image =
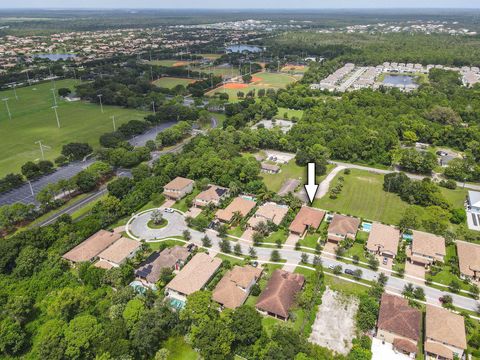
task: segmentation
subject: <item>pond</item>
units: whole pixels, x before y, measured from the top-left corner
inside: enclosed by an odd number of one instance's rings
[[[251,45],[245,45],[240,44],[236,45],[232,45],[225,48],[229,52],[237,53],[248,52],[260,52],[263,50],[260,47]]]
[[[35,57],[34,58],[45,59],[52,60],[50,61],[55,61],[64,60],[73,59],[77,57],[75,54],[37,54],[33,56]]]
[[[416,83],[414,77],[407,75],[390,75],[386,74],[382,84],[390,84],[395,86],[398,85],[415,85]]]

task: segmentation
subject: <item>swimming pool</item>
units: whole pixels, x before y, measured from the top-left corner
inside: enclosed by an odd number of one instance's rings
[[[370,232],[372,227],[372,223],[364,222],[362,222],[362,230],[366,232]]]
[[[413,240],[413,238],[412,234],[403,233],[402,237],[404,240],[411,241]]]
[[[170,303],[170,306],[177,310],[180,310],[184,308],[185,304],[186,303],[182,301],[177,299],[171,299],[169,303]]]
[[[145,294],[147,289],[146,288],[140,281],[135,280],[129,284],[135,291],[137,293],[141,294]]]

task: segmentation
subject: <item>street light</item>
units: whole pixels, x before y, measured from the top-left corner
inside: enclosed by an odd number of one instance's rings
[[[113,126],[113,130],[116,131],[116,129],[115,116],[110,117],[112,118]]]
[[[5,104],[10,121],[12,119],[10,110],[8,105],[8,101],[9,99],[7,98],[3,98],[5,99],[1,99],[5,102]]]
[[[60,125],[59,118],[57,110],[58,106],[53,106],[52,109],[54,110],[56,118],[58,128],[62,127]]]
[[[53,94],[54,104],[54,106],[57,106],[57,102],[56,97],[55,90],[53,87],[51,90]]]
[[[152,106],[154,115],[156,115],[155,102],[156,101],[152,101]]]
[[[16,89],[16,84],[14,84],[13,87],[15,99],[18,100],[18,97]]]
[[[104,95],[100,94],[98,95],[97,95],[99,99],[101,108],[101,112],[104,113],[102,101],[102,96]]]

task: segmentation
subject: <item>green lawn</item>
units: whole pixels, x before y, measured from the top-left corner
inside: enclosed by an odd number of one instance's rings
[[[343,188],[337,199],[330,199],[328,194],[321,199],[314,202],[314,206],[320,208],[360,217],[371,220],[374,220],[390,224],[397,224],[405,211],[409,205],[401,200],[399,196],[392,193],[388,193],[383,190],[383,175],[371,173],[363,170],[351,169],[351,173],[348,176],[340,172],[329,187],[331,188],[337,184],[339,176],[343,176],[345,180]]]
[[[40,146],[34,142],[41,140],[43,144],[52,148],[45,150],[45,159],[52,160],[60,155],[62,146],[70,142],[87,142],[95,148],[100,147],[99,140],[100,135],[113,130],[111,115],[115,117],[117,127],[126,122],[133,119],[143,119],[146,113],[140,111],[108,106],[104,106],[104,114],[98,105],[80,101],[76,102],[68,102],[63,100],[56,94],[61,129],[58,128],[53,107],[52,82],[17,89],[18,101],[14,98],[13,90],[0,91],[0,98],[9,98],[9,106],[12,116],[11,122],[8,118],[4,103],[0,104],[0,132],[3,136],[0,145],[0,176],[15,172],[20,172],[20,167],[26,162],[41,159]],[[56,89],[67,87],[73,90],[75,84],[81,83],[74,80],[62,80],[56,82]]]
[[[223,260],[229,261],[232,266],[235,265],[242,265],[246,262],[244,260],[235,258],[235,257],[230,256],[222,254],[218,254],[214,257],[220,258],[223,262]]]
[[[199,355],[190,345],[186,343],[183,337],[178,336],[176,337],[171,337],[167,339],[163,345],[164,348],[168,349],[170,353],[167,360],[194,360],[199,359]]]
[[[155,85],[159,87],[165,88],[172,89],[178,85],[182,85],[186,87],[188,85],[196,81],[193,79],[186,78],[168,77],[164,77],[154,81]]]
[[[184,66],[188,65],[189,61],[183,61],[172,59],[174,60],[154,60],[150,62],[149,63],[153,65],[168,67]]]
[[[453,190],[441,187],[441,192],[447,201],[452,204],[455,208],[464,208],[464,203],[466,199],[468,192],[468,190],[463,188],[458,187],[457,189]]]
[[[189,208],[186,203],[187,198],[193,198],[200,193],[200,190],[198,189],[194,189],[193,192],[182,199],[176,202],[172,207],[172,208],[177,209],[183,212],[189,211],[188,210]]]
[[[176,245],[183,246],[185,245],[185,243],[181,241],[171,240],[165,240],[167,241],[155,242],[149,242],[148,244],[150,248],[152,251],[159,250],[161,246],[172,247]]]
[[[240,226],[236,226],[238,227],[231,228],[227,230],[227,232],[228,234],[236,237],[240,237],[243,234],[244,230],[242,230]]]
[[[297,117],[295,118],[300,119],[303,117],[304,111],[302,110],[298,110],[285,108],[279,107],[278,110],[277,115],[274,117],[279,119],[283,119],[285,118],[285,114],[287,114],[289,120],[290,119],[293,117]]]
[[[206,73],[211,73],[215,75],[215,76],[230,77],[235,77],[240,75],[240,71],[239,71],[238,67],[232,67],[230,66],[226,67],[222,67],[214,66],[216,67],[206,66],[199,66],[190,68],[194,71],[198,71]]]
[[[311,248],[315,248],[318,242],[318,237],[319,239],[320,235],[318,232],[316,232],[312,234],[308,233],[304,238],[299,241],[301,246],[309,247]]]
[[[266,238],[265,238],[264,242],[272,243],[276,243],[278,240],[282,243],[284,243],[285,242],[287,238],[289,233],[288,230],[284,229],[280,229],[272,233]]]

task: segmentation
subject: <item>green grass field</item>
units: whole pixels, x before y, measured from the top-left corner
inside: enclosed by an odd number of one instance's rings
[[[254,74],[253,75],[254,78],[258,78],[258,81],[254,81],[246,86],[240,89],[235,88],[228,88],[228,83],[226,88],[224,89],[223,85],[207,93],[207,95],[212,95],[218,92],[225,92],[230,96],[230,100],[234,101],[238,100],[237,93],[240,91],[246,94],[250,91],[254,90],[257,92],[261,89],[276,89],[285,88],[289,84],[294,82],[297,80],[295,78],[287,74],[281,73],[272,73],[263,72]]]
[[[185,341],[180,335],[176,337],[169,337],[163,345],[163,347],[169,350],[168,360],[195,360],[199,358],[199,354],[188,344]]]
[[[171,89],[178,85],[181,85],[186,86],[185,87],[191,83],[195,82],[195,80],[193,79],[184,78],[170,77],[164,77],[154,81],[155,85],[159,87]]]
[[[178,60],[172,59],[174,60],[154,60],[149,62],[150,64],[159,66],[170,67],[185,66],[189,64],[191,62],[187,61],[184,61]]]
[[[104,114],[98,105],[79,101],[75,102],[62,101],[57,94],[58,110],[61,128],[58,128],[53,107],[52,82],[17,89],[18,101],[14,98],[13,90],[0,91],[0,98],[9,98],[8,104],[12,115],[12,121],[9,120],[4,103],[0,103],[0,134],[2,135],[0,145],[0,177],[12,172],[20,173],[20,167],[26,162],[41,158],[39,147],[35,142],[39,140],[52,149],[45,150],[45,158],[51,160],[60,155],[62,146],[70,142],[87,142],[95,148],[99,147],[99,135],[113,130],[111,115],[115,115],[116,125],[118,126],[132,119],[143,119],[145,112],[117,107],[104,106]],[[56,81],[56,89],[67,87],[73,90],[76,82],[72,80]]]
[[[222,67],[214,66],[216,67],[206,66],[192,66],[190,70],[203,72],[207,73],[211,73],[217,76],[228,77],[235,77],[240,75],[240,73],[239,68],[230,66],[226,67]]]
[[[302,110],[298,110],[285,108],[279,107],[278,110],[277,115],[275,115],[275,118],[280,119],[285,119],[285,115],[287,115],[288,119],[292,119],[294,117],[298,118],[296,119],[300,119],[303,117],[304,111]]]
[[[334,187],[338,180],[338,176],[343,176],[345,180],[343,188],[337,199],[330,199],[328,193],[322,199],[314,201],[314,206],[325,209],[390,224],[397,224],[409,205],[400,199],[398,195],[392,193],[388,193],[383,190],[383,175],[371,173],[367,171],[352,169],[350,175],[345,175],[341,171],[330,185],[330,188]]]

